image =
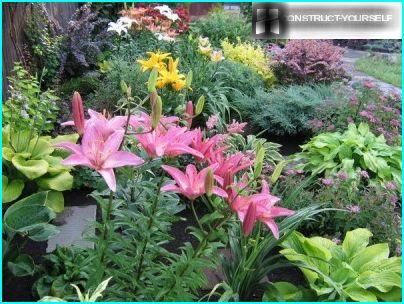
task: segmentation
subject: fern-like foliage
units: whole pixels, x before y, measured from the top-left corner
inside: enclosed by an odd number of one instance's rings
[[[326,101],[333,98],[333,91],[332,87],[324,85],[306,86],[293,85],[285,87],[278,87],[268,92],[262,89],[257,89],[255,96],[250,97],[240,93],[234,101],[234,107],[237,108],[244,120],[249,122],[251,126],[261,130],[267,130],[269,133],[279,135],[289,134],[290,135],[308,132],[311,128],[308,123],[315,115],[317,107]]]

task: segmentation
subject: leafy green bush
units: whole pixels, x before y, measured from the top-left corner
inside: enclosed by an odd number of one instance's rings
[[[52,90],[41,91],[41,80],[39,81],[25,70],[20,63],[16,62],[13,69],[12,74],[9,78],[10,85],[9,88],[10,97],[3,105],[3,125],[11,125],[14,130],[30,130],[33,128],[37,133],[49,132],[53,130],[57,115],[58,108],[57,103],[59,99]]]
[[[226,38],[232,43],[236,43],[239,38],[242,41],[251,40],[251,22],[246,21],[245,17],[239,14],[231,13],[221,10],[209,13],[208,17],[200,18],[191,24],[191,31],[196,35],[209,38],[213,46],[220,47],[220,42]]]
[[[255,96],[248,96],[245,94],[239,94],[233,102],[233,106],[238,110],[245,121],[248,121],[251,126],[260,130],[268,130],[269,133],[279,135],[289,134],[290,135],[304,133],[310,130],[310,126],[307,122],[314,117],[317,107],[327,99],[332,98],[333,94],[332,88],[324,85],[308,86],[303,86],[294,85],[287,87],[277,87],[268,92],[260,88],[256,89]]]
[[[397,147],[389,146],[382,135],[377,137],[369,130],[369,126],[362,122],[357,128],[355,124],[350,124],[345,132],[323,133],[314,137],[306,144],[301,146],[302,152],[295,155],[294,160],[301,161],[296,167],[314,175],[324,174],[325,177],[333,177],[341,173],[352,179],[356,179],[360,178],[360,172],[364,170],[368,172],[370,182],[382,183],[387,186],[389,182],[393,182],[398,190],[401,188],[401,147]]]
[[[315,179],[315,177],[308,178],[301,174],[294,173],[287,170],[287,175],[282,176],[273,190],[281,192],[280,197],[284,196],[298,188],[302,188],[299,194],[299,199],[292,203],[287,201],[282,204],[288,209],[293,208],[299,210],[313,204],[323,203],[332,208],[336,208],[341,210],[322,213],[315,217],[314,221],[304,222],[301,226],[301,231],[308,235],[316,235],[320,231],[325,235],[338,239],[347,232],[358,227],[363,227],[372,231],[373,235],[372,242],[388,242],[391,248],[397,252],[401,252],[401,218],[399,206],[401,200],[395,189],[386,189],[379,185],[354,185],[351,180],[345,180],[340,178],[328,179]],[[366,179],[366,173],[363,173],[362,180]]]
[[[60,163],[63,159],[60,155],[61,152],[54,148],[53,144],[63,141],[69,141],[75,143],[78,138],[77,134],[66,135],[53,138],[49,136],[39,136],[32,134],[30,130],[20,131],[11,130],[9,125],[2,129],[3,139],[3,146],[2,150],[3,160],[3,174],[7,177],[2,179],[6,181],[7,187],[3,188],[4,197],[3,202],[8,203],[20,197],[25,187],[30,188],[30,182],[34,182],[39,189],[45,190],[51,190],[48,195],[47,206],[60,213],[64,208],[64,201],[62,191],[71,190],[73,182],[73,176],[69,173],[70,169]],[[29,191],[34,189],[26,189]]]
[[[27,39],[30,50],[31,58],[31,65],[34,73],[41,73],[45,68],[44,80],[44,84],[47,88],[51,84],[55,84],[59,79],[59,69],[61,61],[60,57],[62,49],[63,42],[65,38],[62,33],[63,31],[59,25],[49,14],[44,3],[32,3],[30,12],[24,32]]]
[[[317,134],[326,131],[344,131],[349,123],[357,123],[364,122],[368,124],[372,132],[376,135],[383,134],[388,144],[401,145],[401,110],[402,106],[400,94],[392,93],[386,94],[379,90],[373,83],[366,82],[355,86],[352,92],[341,86],[336,92],[336,98],[321,105],[316,112],[316,118],[310,121],[313,132]]]
[[[31,256],[22,252],[26,242],[24,238],[28,238],[35,242],[43,242],[55,236],[59,231],[56,226],[49,223],[56,217],[55,212],[50,208],[46,206],[49,198],[49,191],[41,191],[17,201],[6,210],[3,217],[3,228],[2,235],[3,253],[2,257],[3,266],[7,265],[12,274],[18,277],[32,276],[36,270],[36,266]],[[22,237],[23,241],[16,241],[17,237]]]
[[[311,289],[316,292],[319,301],[362,301],[375,302],[379,300],[386,301],[401,301],[401,257],[389,257],[390,252],[387,242],[368,246],[372,233],[366,229],[358,228],[347,233],[341,245],[336,244],[328,239],[320,237],[307,238],[297,232],[292,233],[282,245],[285,249],[280,251],[286,258],[301,269],[307,280]]]

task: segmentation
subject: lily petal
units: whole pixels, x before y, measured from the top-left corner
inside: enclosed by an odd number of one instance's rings
[[[115,175],[113,169],[101,169],[96,171],[103,177],[107,184],[110,189],[114,192],[116,191],[116,182]]]
[[[136,155],[129,152],[123,151],[117,151],[108,157],[108,159],[104,162],[103,167],[104,168],[113,168],[125,166],[129,165],[136,166],[140,165],[144,163],[144,160]]]
[[[189,182],[187,178],[179,169],[166,165],[162,165],[162,167],[176,182],[180,188],[184,188],[188,187]]]

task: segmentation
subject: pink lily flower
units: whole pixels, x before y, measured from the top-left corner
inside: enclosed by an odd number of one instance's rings
[[[131,115],[129,124],[136,130],[142,130],[142,132],[146,132],[152,129],[152,121],[151,116],[143,112],[141,112],[138,114]],[[167,117],[165,116],[161,116],[159,124],[157,128],[158,132],[165,133],[170,127],[174,126],[178,123],[179,119],[179,118],[175,116],[171,116]]]
[[[106,127],[99,121],[87,125],[83,136],[81,145],[75,144],[69,142],[59,143],[54,146],[65,149],[74,153],[62,161],[63,164],[69,166],[75,166],[80,165],[89,167],[97,171],[105,180],[108,186],[112,191],[116,192],[116,181],[113,169],[114,168],[130,165],[131,166],[137,166],[144,163],[143,159],[129,152],[123,151],[118,151],[122,142],[124,135],[124,130],[115,130],[106,140],[104,137],[105,131],[101,128]]]
[[[221,136],[222,135],[218,134],[210,138],[204,139],[203,138],[203,134],[200,128],[194,129],[194,131],[195,135],[190,146],[194,149],[198,151],[203,154],[204,158],[197,158],[197,161],[201,161],[205,158],[211,158],[211,154],[215,145],[221,140]]]
[[[243,224],[243,231],[245,235],[249,235],[257,221],[263,222],[271,231],[277,240],[279,237],[279,229],[274,219],[277,217],[294,215],[294,211],[285,208],[274,206],[281,199],[270,194],[268,185],[266,181],[262,179],[262,189],[261,193],[248,196],[237,196],[232,204],[232,208],[238,215]]]
[[[187,127],[170,127],[167,132],[163,134],[157,130],[148,133],[142,134],[136,134],[135,136],[141,145],[146,151],[150,157],[154,158],[163,156],[174,157],[183,154],[190,154],[203,159],[203,154],[194,149],[189,146],[194,136],[193,131],[187,131]]]
[[[219,165],[218,169],[214,173],[224,178],[229,171],[234,175],[238,172],[251,166],[253,162],[249,157],[240,152],[232,155],[226,158],[223,152],[225,150],[223,147],[216,150],[215,152],[210,154],[210,158],[207,160],[210,164],[214,163],[218,163]]]
[[[90,124],[94,122],[99,121],[103,124],[102,131],[104,139],[108,138],[113,132],[117,130],[122,129],[125,124],[126,124],[127,116],[115,116],[111,119],[107,119],[103,114],[90,109],[88,109],[88,113],[90,117],[90,119],[84,121],[84,131],[85,133],[85,128]],[[75,121],[68,121],[61,124],[63,126],[76,126]]]
[[[185,173],[174,167],[163,165],[162,168],[175,180],[176,184],[169,184],[162,187],[160,191],[167,192],[176,192],[180,193],[192,201],[206,193],[205,184],[206,177],[209,170],[214,170],[214,166],[207,167],[202,170],[198,173],[196,168],[193,164],[189,164],[186,168]],[[222,197],[227,197],[227,193],[222,189],[214,185],[211,192]]]

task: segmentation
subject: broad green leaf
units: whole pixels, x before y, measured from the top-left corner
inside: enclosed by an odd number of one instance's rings
[[[54,176],[52,176],[46,175],[36,180],[37,183],[40,188],[48,190],[49,189],[58,191],[62,191],[71,190],[71,189],[73,185],[73,177],[70,173],[65,171]]]
[[[31,153],[31,159],[35,159],[36,160],[41,159],[50,154],[54,151],[54,149],[49,142],[43,138],[35,138],[31,140],[27,151]]]
[[[393,287],[390,291],[386,292],[384,292],[374,291],[374,294],[383,301],[386,302],[401,302],[402,296],[402,289],[398,287]]]
[[[30,256],[26,254],[21,254],[13,261],[9,261],[8,263],[8,267],[13,274],[15,276],[19,277],[30,276],[34,274],[35,268],[35,264],[31,256]]]
[[[63,211],[64,209],[64,200],[63,193],[58,191],[49,191],[47,199],[45,205],[46,206],[50,208],[55,212],[58,213]]]
[[[39,242],[45,241],[53,237],[59,233],[59,229],[55,226],[47,223],[39,223],[28,227],[26,230],[27,232],[27,236],[34,241]]]
[[[355,301],[362,302],[377,302],[377,297],[370,291],[368,291],[356,285],[352,285],[344,289],[344,291],[348,296],[351,299]]]
[[[61,163],[63,159],[62,157],[52,156],[49,155],[44,157],[44,160],[48,162],[49,165],[48,170],[47,172],[52,175],[58,174],[63,172],[69,170],[69,168],[65,166]]]
[[[3,222],[6,227],[14,231],[21,232],[27,232],[30,226],[41,223],[47,223],[51,220],[55,218],[55,214],[52,210],[45,206],[44,206],[47,199],[48,192],[39,192],[23,199],[15,203],[8,208],[5,213],[3,218]]]
[[[359,228],[354,230],[347,232],[344,240],[342,244],[342,247],[346,254],[348,259],[352,258],[352,257],[369,244],[369,240],[372,235],[372,234],[369,230],[361,228]]]
[[[12,159],[12,163],[18,171],[25,175],[28,179],[32,180],[37,178],[45,174],[46,174],[47,170],[49,166],[47,162],[44,160],[25,160],[22,156],[17,154]]]
[[[365,248],[361,250],[355,255],[350,264],[351,264],[352,268],[360,272],[364,271],[367,267],[366,264],[369,263],[374,263],[374,262],[383,260],[388,258],[389,254],[389,248],[387,243],[379,243],[381,244],[376,244]]]
[[[393,287],[401,287],[401,277],[399,274],[392,272],[386,272],[376,273],[372,271],[367,271],[360,274],[357,280],[358,285],[365,289],[375,288],[382,292],[388,292]]]
[[[3,203],[8,203],[13,201],[17,199],[21,194],[23,190],[25,185],[23,181],[19,179],[17,179],[9,181],[7,177],[3,175],[2,178],[2,195]]]
[[[13,150],[11,148],[7,147],[3,147],[2,150],[2,155],[3,159],[4,159],[11,162],[11,161],[15,154]]]

